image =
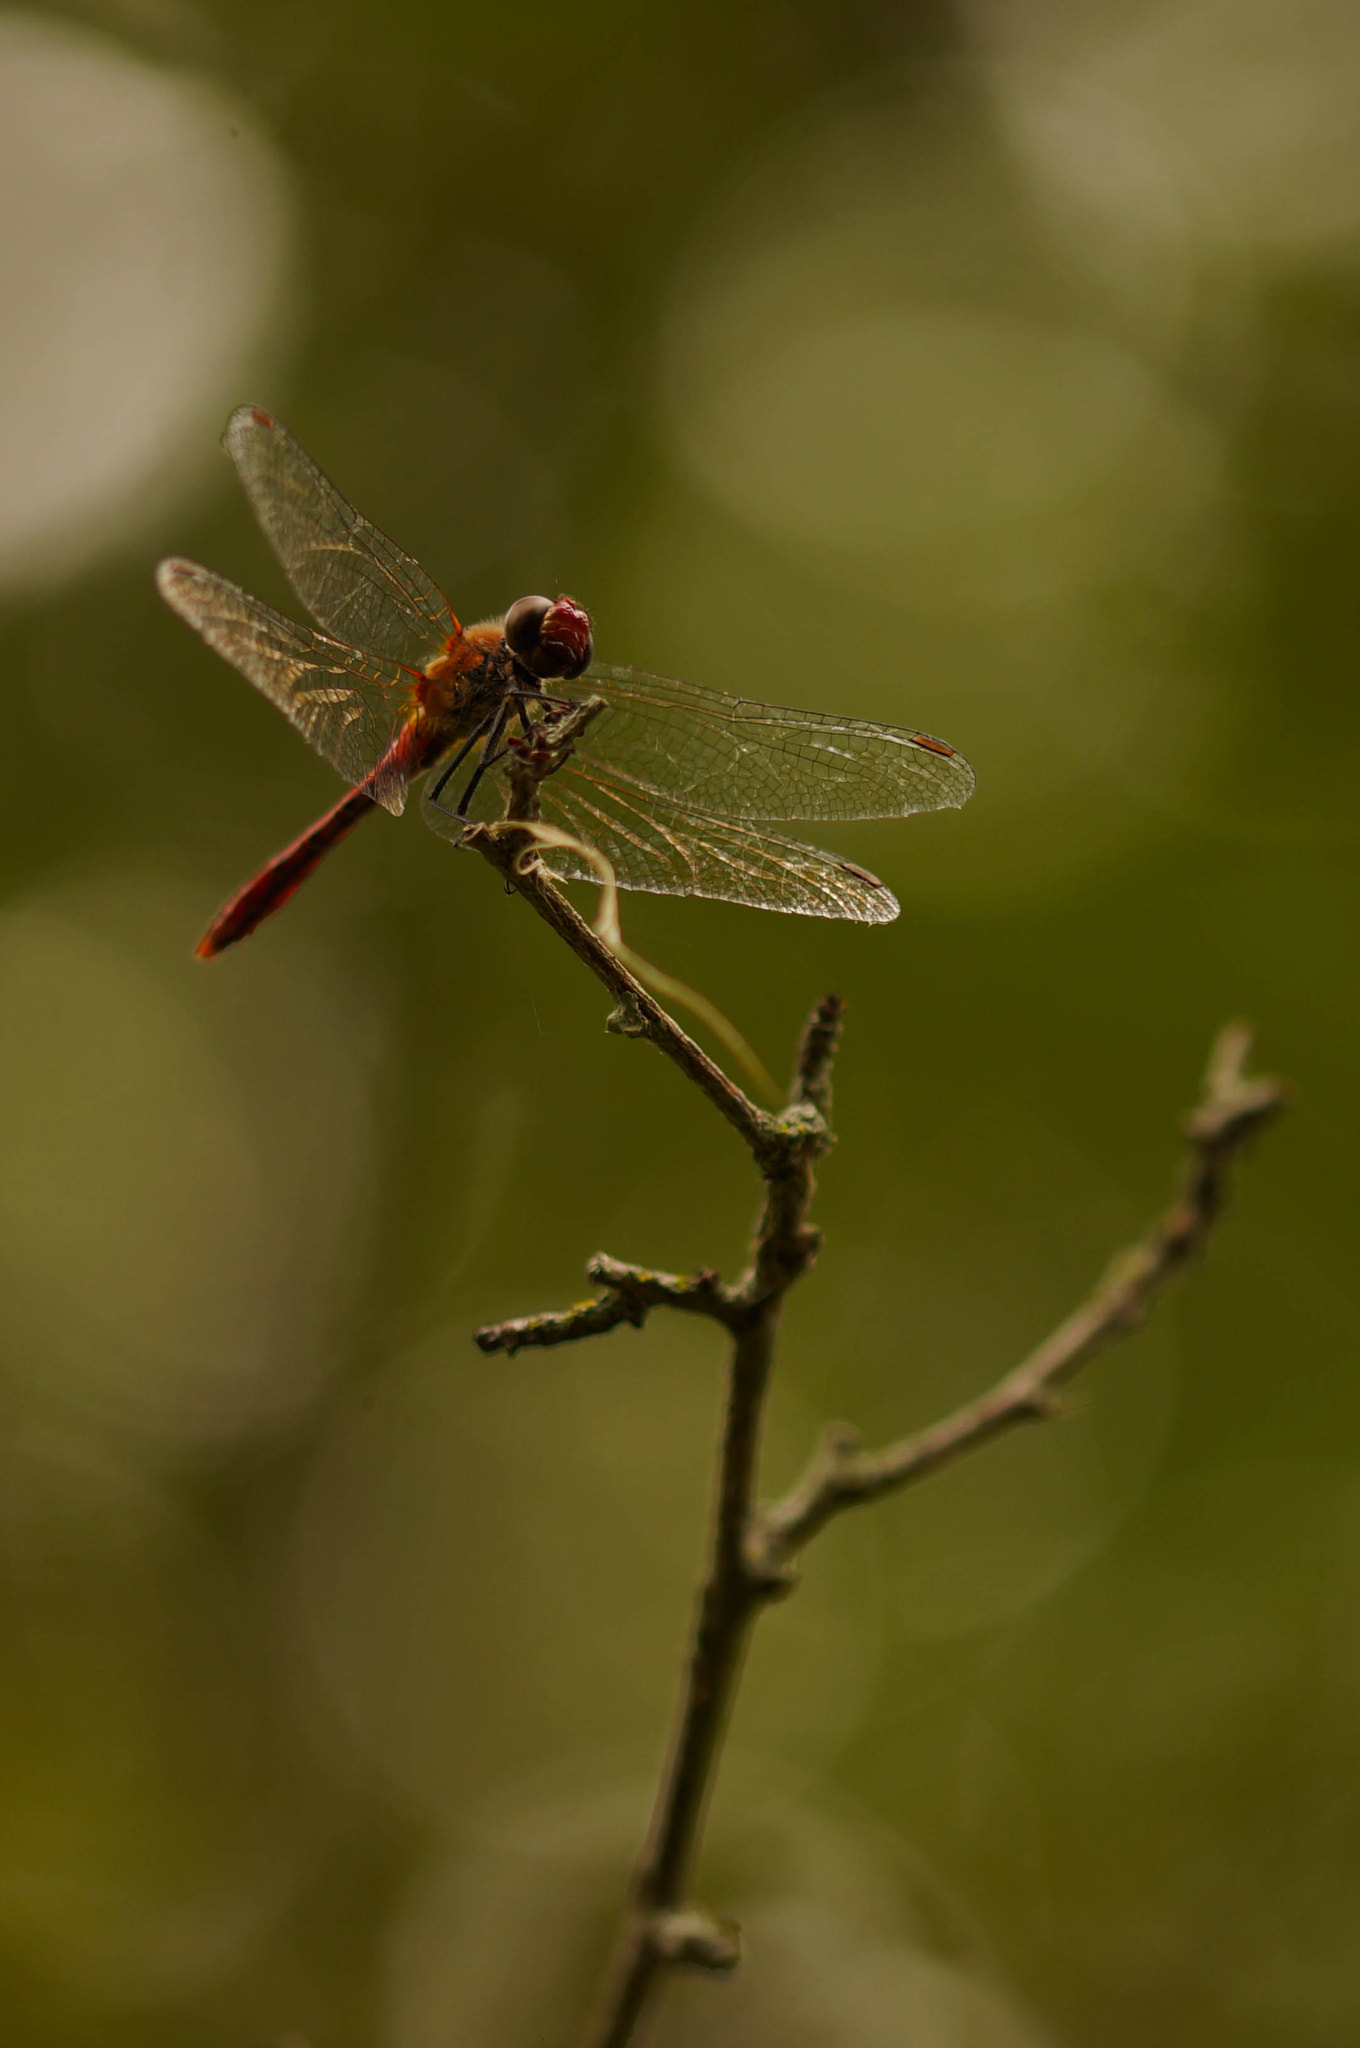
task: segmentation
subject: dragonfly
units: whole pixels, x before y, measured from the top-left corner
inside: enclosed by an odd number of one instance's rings
[[[729,901],[763,909],[882,924],[900,911],[885,883],[857,863],[767,828],[785,821],[886,818],[962,805],[976,786],[972,768],[952,746],[923,733],[831,713],[778,707],[594,660],[590,615],[568,595],[520,597],[503,616],[464,627],[429,574],[350,504],[276,417],[257,406],[234,411],[223,436],[257,521],[314,626],[302,626],[210,569],[180,557],[161,561],[155,574],[161,596],[205,641],[262,692],[351,787],[337,803],[247,882],[216,915],[195,951],[206,960],[241,940],[281,906],[359,821],[379,809],[400,815],[413,784],[425,776],[422,813],[435,832],[457,841],[470,824],[504,814],[506,761],[533,736],[536,718],[596,695],[605,706],[540,787],[540,817],[552,828],[539,857],[558,880],[600,880],[601,855],[621,888]]]

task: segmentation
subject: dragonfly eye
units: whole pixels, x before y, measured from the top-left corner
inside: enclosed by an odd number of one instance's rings
[[[588,665],[594,650],[589,616],[570,599],[562,597],[553,602],[539,596],[519,599],[507,613],[503,628],[505,640],[516,660],[537,680],[575,680]]]
[[[528,666],[532,666],[539,649],[543,622],[552,608],[551,601],[541,596],[528,596],[520,599],[511,606],[505,617],[503,629],[506,641],[514,655]]]

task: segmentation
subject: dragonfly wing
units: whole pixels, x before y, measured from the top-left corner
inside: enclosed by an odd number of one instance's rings
[[[323,630],[370,652],[423,667],[459,628],[447,600],[421,567],[347,501],[276,418],[258,408],[243,405],[233,413],[223,437],[257,519],[301,601]]]
[[[180,558],[161,562],[156,579],[161,596],[215,651],[233,665],[282,711],[315,749],[353,785],[365,780],[386,754],[411,709],[410,677],[399,664],[367,655],[299,625],[210,570]],[[395,769],[371,784],[371,794],[387,809],[399,815],[405,803],[406,777]]]
[[[699,810],[735,819],[858,819],[896,816],[962,805],[973,793],[976,777],[965,759],[942,742],[919,732],[828,713],[801,711],[738,698],[630,669],[596,664],[577,687],[583,691],[598,685],[610,705],[590,729],[590,752],[649,787],[664,791]]]
[[[771,910],[878,924],[898,916],[899,904],[885,885],[865,870],[830,853],[769,832],[747,822],[705,814],[632,781],[573,759],[541,786],[541,814],[545,823],[554,824],[605,855],[621,887],[655,893],[697,896]],[[590,862],[566,849],[550,849],[542,856],[550,870],[564,879],[599,880]]]

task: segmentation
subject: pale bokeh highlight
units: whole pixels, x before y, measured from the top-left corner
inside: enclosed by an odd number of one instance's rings
[[[293,250],[289,180],[274,150],[228,93],[192,74],[154,65],[92,30],[48,17],[0,15],[0,187],[11,196],[0,215],[0,438],[6,454],[0,481],[0,589],[52,583],[145,531],[183,494],[187,475],[202,474],[222,418],[279,331],[281,286]]]

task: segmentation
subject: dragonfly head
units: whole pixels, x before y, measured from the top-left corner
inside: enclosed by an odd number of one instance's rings
[[[589,615],[572,600],[561,595],[555,602],[541,596],[527,596],[515,602],[506,615],[503,629],[506,642],[517,663],[537,680],[573,680],[580,676],[593,656],[593,640]]]

